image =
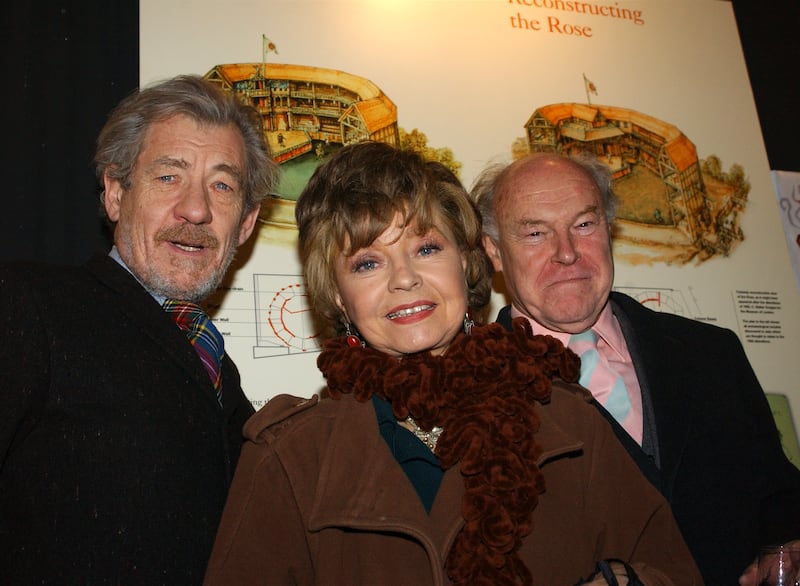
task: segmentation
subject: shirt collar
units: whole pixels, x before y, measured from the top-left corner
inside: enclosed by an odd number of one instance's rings
[[[603,340],[615,353],[622,357],[626,356],[627,350],[627,346],[619,324],[613,313],[610,303],[607,303],[597,320],[591,329],[595,331],[599,338]],[[533,334],[538,335],[549,335],[557,339],[567,346],[570,338],[572,334],[554,331],[543,326],[534,320],[521,313],[517,308],[512,305],[511,310],[511,318],[522,317],[527,319],[532,328]]]
[[[115,244],[109,252],[108,256],[114,260],[123,268],[133,276],[139,283],[154,299],[159,305],[163,305],[166,298],[165,296],[156,294],[147,287],[142,282],[130,269],[121,257]]]

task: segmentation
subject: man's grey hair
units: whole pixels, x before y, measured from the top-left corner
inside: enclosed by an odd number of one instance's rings
[[[612,188],[612,178],[610,168],[593,154],[585,150],[571,155],[564,155],[553,153],[532,153],[509,164],[498,164],[490,165],[479,174],[472,186],[471,195],[482,217],[484,233],[495,241],[499,240],[499,231],[497,225],[495,203],[497,196],[503,193],[516,171],[538,158],[548,158],[559,157],[571,160],[582,168],[591,178],[599,188],[606,217],[610,226],[613,222],[617,204],[617,198]]]
[[[245,154],[243,173],[244,198],[243,217],[257,205],[272,193],[278,178],[278,168],[272,159],[264,135],[261,115],[251,106],[244,103],[231,93],[223,90],[216,84],[196,75],[181,75],[151,85],[127,97],[113,110],[98,137],[95,157],[96,175],[102,187],[105,174],[119,181],[125,190],[130,188],[132,174],[143,145],[147,131],[152,124],[180,115],[186,116],[200,124],[223,126],[233,124],[243,139]]]

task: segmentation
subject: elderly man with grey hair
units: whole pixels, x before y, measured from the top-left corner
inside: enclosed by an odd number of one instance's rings
[[[611,237],[615,203],[608,167],[586,153],[573,156],[536,153],[504,166],[491,166],[478,177],[472,191],[484,220],[484,245],[496,270],[503,273],[511,304],[500,311],[498,321],[509,327],[512,317],[526,317],[537,334],[551,334],[582,356],[581,383],[594,394],[597,408],[607,417],[621,442],[646,475],[666,497],[707,584],[721,586],[737,583],[743,571],[742,584],[754,584],[751,564],[761,545],[784,542],[800,536],[800,471],[786,459],[766,398],[734,332],[667,313],[653,312],[626,295],[612,291],[614,272]]]
[[[1,400],[5,411],[0,422],[0,575],[10,584],[188,584],[201,583],[241,445],[243,423],[254,411],[241,388],[237,368],[225,353],[223,339],[199,304],[219,285],[237,250],[254,231],[261,202],[270,194],[277,177],[256,111],[212,83],[195,76],[180,76],[146,88],[126,98],[111,114],[97,141],[96,164],[104,212],[113,227],[114,245],[109,254],[98,256],[79,268],[16,263],[0,267]]]

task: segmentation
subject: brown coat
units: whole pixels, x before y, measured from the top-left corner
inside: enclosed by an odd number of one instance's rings
[[[372,405],[359,403],[348,395],[339,400],[302,399],[285,395],[274,399],[245,424],[246,442],[229,496],[206,577],[206,584],[377,584],[448,585],[442,565],[461,526],[460,500],[464,490],[458,469],[447,470],[429,516],[413,488],[380,435]],[[647,586],[670,585],[690,586],[703,583],[665,501],[640,474],[582,389],[555,382],[551,403],[540,406],[541,429],[537,436],[545,450],[540,460],[547,487],[534,512],[534,528],[519,551],[538,585],[572,585],[592,574],[597,559],[618,558],[631,562]]]

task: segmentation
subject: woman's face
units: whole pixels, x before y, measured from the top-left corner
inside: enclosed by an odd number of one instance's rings
[[[467,307],[467,287],[464,273],[466,261],[449,230],[443,227],[418,236],[413,220],[404,230],[400,225],[401,217],[397,216],[394,221],[370,246],[357,250],[350,256],[340,255],[336,260],[335,270],[339,305],[370,346],[387,354],[400,355],[428,350],[437,355],[443,353],[462,326]]]

